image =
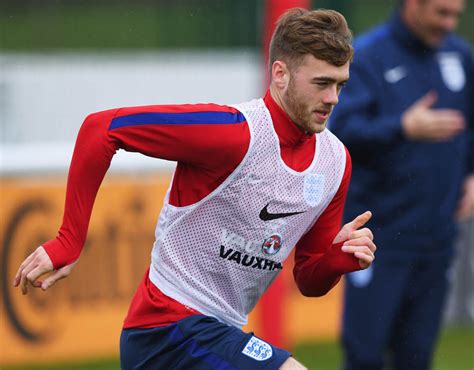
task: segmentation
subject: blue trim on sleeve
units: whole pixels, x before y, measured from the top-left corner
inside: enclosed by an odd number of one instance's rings
[[[150,113],[141,113],[113,118],[108,130],[124,127],[142,125],[184,125],[207,124],[238,124],[247,121],[241,112],[234,113],[228,112],[213,112],[205,111],[207,112],[175,113],[160,113],[156,112]]]

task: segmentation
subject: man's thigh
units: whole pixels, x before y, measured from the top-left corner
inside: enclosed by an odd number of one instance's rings
[[[148,329],[124,329],[121,338],[121,364],[123,370],[134,369],[184,369],[188,370],[239,369],[279,369],[290,356],[289,352],[273,346],[250,333],[245,333],[237,328],[218,322],[216,319],[202,315],[195,315],[168,326]]]
[[[391,343],[395,353],[395,369],[404,369],[408,367],[419,369],[429,369],[435,343],[439,333],[443,310],[449,285],[448,271],[451,265],[451,256],[439,255],[424,257],[412,272],[410,283],[405,296],[404,305],[397,321]]]

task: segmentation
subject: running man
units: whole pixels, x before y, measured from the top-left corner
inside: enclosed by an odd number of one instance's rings
[[[325,127],[342,87],[349,77],[349,67],[353,54],[351,33],[343,16],[335,11],[293,9],[281,16],[274,33],[270,48],[271,85],[264,98],[233,106],[211,104],[151,106],[115,109],[92,114],[87,117],[80,130],[69,172],[63,223],[56,238],[43,244],[22,262],[13,282],[26,294],[30,286],[47,290],[58,280],[69,275],[83,247],[95,197],[115,152],[122,149],[177,162],[177,166],[158,221],[151,263],[131,303],[123,328],[120,344],[122,369],[305,369],[286,350],[275,347],[240,328],[247,323],[247,316],[284,266],[283,262],[295,247],[294,278],[303,295],[323,296],[336,284],[344,273],[367,268],[374,259],[375,246],[371,230],[364,227],[372,215],[367,211],[341,227],[344,204],[351,174],[351,158],[340,141]],[[41,280],[48,271],[53,273]]]

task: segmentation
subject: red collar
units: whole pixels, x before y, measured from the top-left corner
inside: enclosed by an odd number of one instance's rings
[[[281,147],[292,147],[300,145],[309,140],[314,140],[315,136],[314,134],[308,134],[303,132],[299,128],[291,119],[288,115],[275,101],[268,90],[264,98],[263,99],[270,113],[273,123],[274,128],[279,138]]]

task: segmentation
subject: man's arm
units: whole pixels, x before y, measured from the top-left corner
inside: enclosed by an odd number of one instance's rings
[[[249,138],[246,134],[248,130],[244,117],[234,108],[209,104],[205,105],[155,106],[118,109],[95,113],[87,117],[79,131],[68,175],[64,216],[62,224],[57,237],[43,244],[21,264],[14,280],[14,286],[21,285],[22,291],[26,293],[28,280],[36,287],[42,286],[36,279],[46,272],[71,265],[79,256],[84,244],[94,201],[101,183],[110,165],[113,156],[118,149],[143,153],[148,156],[176,161],[206,171],[225,166],[237,165],[245,154]]]
[[[342,274],[368,267],[374,258],[375,247],[372,232],[367,228],[360,229],[371,217],[370,212],[366,212],[341,228],[344,207],[351,174],[351,162],[349,154],[346,149],[346,168],[339,188],[335,196],[329,205],[310,230],[297,244],[295,254],[295,266],[293,271],[295,280],[302,294],[306,296],[321,296],[327,293],[340,279]]]

